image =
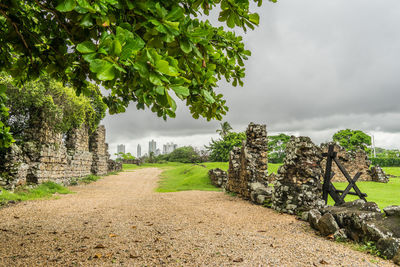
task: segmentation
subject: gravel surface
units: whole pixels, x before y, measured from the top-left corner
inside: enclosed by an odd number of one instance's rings
[[[25,202],[0,210],[0,266],[7,266],[203,266],[392,266],[392,263],[351,249],[345,245],[327,240],[316,235],[306,223],[297,220],[292,216],[279,214],[270,209],[264,208],[220,192],[209,192],[191,191],[172,193],[154,193],[160,170],[153,168],[126,172],[104,178],[95,183],[70,188],[77,194],[63,195],[58,199]]]

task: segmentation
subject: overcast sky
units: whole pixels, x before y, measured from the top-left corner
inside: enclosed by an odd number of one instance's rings
[[[400,1],[396,0],[373,1],[369,0],[301,0],[282,0],[275,4],[264,1],[263,6],[255,9],[260,15],[260,26],[244,35],[245,44],[252,54],[246,65],[246,76],[243,87],[237,87],[221,82],[218,91],[224,94],[230,110],[224,121],[228,121],[236,131],[243,131],[249,122],[262,123],[267,125],[268,134],[285,133],[310,136],[314,142],[318,144],[331,139],[333,133],[346,128],[362,130],[374,135],[376,146],[388,148],[400,148],[400,30]],[[143,153],[147,152],[149,140],[154,139],[157,143],[157,147],[162,149],[162,144],[172,141],[180,145],[193,145],[199,147],[209,143],[210,139],[218,137],[215,131],[219,128],[219,121],[208,122],[203,119],[193,120],[184,104],[178,105],[177,118],[164,121],[150,111],[137,111],[134,104],[124,114],[108,115],[104,120],[111,154],[115,153],[117,144],[125,144],[127,152],[131,152],[136,155],[136,145],[141,144]]]

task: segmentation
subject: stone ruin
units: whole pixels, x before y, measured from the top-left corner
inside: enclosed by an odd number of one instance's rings
[[[215,168],[217,169],[210,169],[208,173],[211,183],[212,184],[217,187],[225,187],[227,180],[227,172],[226,172],[219,168]]]
[[[342,147],[334,143],[334,151],[337,152],[337,157],[340,162],[346,170],[347,170],[351,177],[355,176],[358,171],[362,173],[358,181],[367,181],[386,182],[389,180],[387,178],[385,179],[386,176],[381,168],[378,170],[370,170],[371,163],[368,159],[367,153],[363,150],[359,150],[355,152],[347,151]],[[332,170],[335,174],[332,180],[334,182],[347,182],[347,180],[341,172],[335,162],[332,165]],[[328,153],[328,147],[330,143],[325,144],[321,144],[321,148],[323,153]],[[326,159],[325,159],[320,163],[325,172]]]
[[[270,198],[272,192],[272,188],[268,186],[267,168],[268,164],[268,147],[266,126],[252,123],[250,123],[246,131],[246,139],[242,144],[242,148],[234,148],[230,153],[228,177],[225,187],[226,191],[234,192],[247,199],[251,199],[252,201],[260,204],[264,203],[266,199]]]
[[[322,185],[321,181],[322,173],[321,163],[322,159],[322,154],[320,148],[313,144],[309,137],[296,137],[292,136],[286,147],[286,157],[283,164],[278,170],[272,196],[272,208],[279,211],[291,214],[296,214],[314,208],[318,208],[324,206],[324,202],[322,199]]]
[[[319,209],[310,210],[307,216],[310,225],[324,236],[332,236],[334,239],[343,241],[349,239],[359,242],[367,242],[371,241],[375,243],[377,249],[382,255],[388,259],[393,259],[395,263],[400,264],[400,206],[389,206],[383,209],[383,214],[375,202],[367,202],[360,199],[355,201],[346,203],[340,206],[333,207],[329,206]]]
[[[108,172],[122,169],[121,165],[110,161],[108,151],[108,147],[105,141],[105,127],[100,125],[90,137],[87,127],[83,126],[68,133],[64,138],[61,133],[53,131],[44,125],[38,124],[36,127],[32,128],[27,132],[28,140],[18,145],[14,144],[2,158],[0,168],[0,186],[12,190],[17,186],[27,184],[33,184],[42,183],[46,181],[51,181],[68,185],[75,178],[84,177],[91,174],[100,175],[108,174]]]
[[[286,147],[286,157],[282,166],[278,169],[278,173],[272,177],[267,175],[267,135],[265,125],[258,125],[251,123],[246,131],[247,139],[243,143],[242,148],[235,147],[230,153],[229,168],[227,173],[219,169],[210,170],[209,175],[213,184],[235,193],[258,204],[264,204],[280,212],[299,215],[323,235],[339,240],[351,239],[357,242],[373,241],[382,255],[400,265],[400,206],[391,206],[384,208],[384,215],[375,203],[358,200],[333,207],[326,205],[322,198],[322,190],[323,176],[326,162],[323,158],[323,152],[327,152],[325,144],[320,147],[313,144],[309,137],[296,137],[292,136]],[[357,172],[363,171],[363,181],[373,181],[386,182],[389,180],[380,167],[374,167],[369,170],[369,164],[365,153],[348,153],[337,146],[339,160],[353,177]],[[342,175],[335,163],[333,169],[337,181],[348,181]],[[274,187],[267,186],[274,179]]]

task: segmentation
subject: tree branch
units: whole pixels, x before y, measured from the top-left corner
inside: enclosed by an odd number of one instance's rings
[[[72,42],[76,42],[75,41],[72,34],[68,29],[65,24],[61,21],[56,11],[53,10],[41,4],[38,0],[34,0],[38,6],[39,5],[42,8],[48,11],[54,15],[56,19],[61,25],[67,33],[71,39]]]
[[[19,37],[20,37],[26,49],[28,50],[31,62],[32,64],[33,60],[32,53],[24,37],[20,32],[16,23],[12,21],[10,17],[8,17],[5,11],[0,9],[0,13],[11,23]]]

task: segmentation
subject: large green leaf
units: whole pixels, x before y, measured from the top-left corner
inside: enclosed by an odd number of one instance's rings
[[[215,102],[215,100],[209,92],[205,90],[200,91],[202,92],[202,94],[207,102],[211,103],[211,104]]]
[[[112,46],[111,51],[113,55],[118,56],[121,54],[122,48],[121,44],[118,39],[115,39],[112,44]]]
[[[249,16],[249,20],[253,23],[257,25],[259,24],[259,15],[256,13],[251,14]]]
[[[109,62],[105,60],[99,59],[95,59],[90,62],[90,70],[95,73],[97,74],[97,78],[103,81],[112,80],[114,79],[115,75],[115,70],[112,63]]]
[[[86,41],[77,45],[76,50],[84,54],[86,54],[96,52],[97,48],[95,44],[94,44],[90,41]]]
[[[175,93],[180,95],[185,96],[185,97],[190,95],[190,92],[188,88],[183,86],[172,86],[171,88]]]
[[[121,53],[120,58],[124,60],[129,58],[132,54],[142,49],[145,45],[144,41],[139,37],[137,36],[133,37],[135,38],[129,39],[127,40],[125,45],[123,47]]]
[[[163,84],[161,80],[156,73],[150,73],[149,77],[149,81],[153,84],[155,85],[162,86]]]
[[[61,12],[67,12],[71,11],[75,8],[76,4],[76,1],[74,0],[61,0],[57,6],[56,5],[56,10],[60,11]]]
[[[190,43],[186,40],[182,40],[181,42],[180,40],[180,47],[184,53],[190,53],[192,51],[192,47]]]

